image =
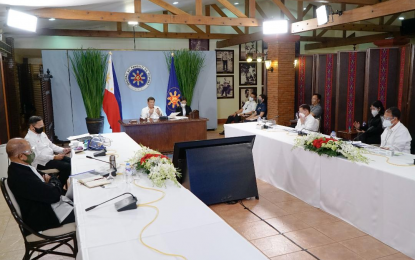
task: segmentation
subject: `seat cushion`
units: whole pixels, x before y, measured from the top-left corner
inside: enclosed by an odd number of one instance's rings
[[[49,229],[42,232],[38,232],[41,233],[42,235],[51,236],[56,236],[76,231],[76,227],[75,223],[69,223],[60,227],[52,229]],[[34,242],[43,240],[43,238],[41,238],[33,234],[31,234],[27,236],[26,239],[28,242]]]
[[[59,172],[59,170],[57,169],[48,169],[44,170],[38,170],[45,174],[58,174]]]
[[[8,181],[6,178],[5,182],[5,186],[10,199],[19,217],[21,218],[21,211],[19,206],[15,198],[13,193],[11,191],[8,185]]]

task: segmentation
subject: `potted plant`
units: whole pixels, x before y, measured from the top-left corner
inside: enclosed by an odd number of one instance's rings
[[[81,92],[87,116],[86,121],[88,132],[91,134],[103,133],[104,118],[101,114],[106,77],[108,60],[108,54],[104,54],[100,51],[92,49],[84,50],[82,49],[73,51],[73,57],[70,57],[73,71]]]

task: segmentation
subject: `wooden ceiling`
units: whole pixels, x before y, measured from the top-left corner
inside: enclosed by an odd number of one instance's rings
[[[262,33],[249,34],[249,27],[262,27],[262,22],[269,18],[261,7],[261,3],[254,0],[245,0],[244,13],[228,0],[217,0],[219,4],[202,5],[202,0],[195,0],[195,15],[190,14],[162,0],[147,0],[165,9],[163,14],[141,13],[141,0],[134,0],[135,13],[129,13],[50,8],[37,9],[30,12],[40,18],[53,18],[64,20],[100,21],[117,23],[117,31],[101,31],[62,29],[43,29],[38,31],[38,35],[76,36],[91,37],[111,37],[130,38],[134,37],[132,32],[122,31],[121,23],[132,21],[139,22],[139,26],[149,32],[136,32],[136,37],[150,38],[217,39],[224,39],[217,43],[217,48],[221,48],[239,44],[249,41],[262,39]],[[310,0],[306,2],[295,0],[265,0],[270,1],[280,9],[281,17],[286,17],[291,23],[291,34],[313,31],[313,36],[302,36],[300,41],[309,41],[318,42],[305,45],[307,50],[371,42],[375,40],[391,36],[399,37],[399,27],[391,25],[402,13],[415,10],[415,0],[392,0],[380,2],[376,0],[330,0],[326,1]],[[327,2],[339,4],[344,11],[342,16],[334,15],[327,24],[318,26],[316,18],[306,20],[302,20],[311,10],[315,14],[318,2]],[[229,26],[233,28],[234,34],[210,34],[210,26]],[[195,33],[168,32],[168,24],[175,24],[190,27]],[[379,33],[371,36],[356,37],[354,33],[347,36],[347,31],[363,31]],[[344,32],[342,37],[322,37],[329,30],[340,30]],[[296,17],[285,4],[289,1],[295,2],[297,8]],[[362,24],[357,22],[367,20],[380,17],[379,24]],[[149,23],[164,24],[162,31],[154,28]],[[356,8],[346,11],[346,7],[353,8],[345,4],[359,4]],[[235,17],[228,17],[222,8],[229,10]],[[211,10],[215,11],[220,16],[211,16]],[[384,16],[393,16],[385,22]],[[261,17],[254,16],[257,10]]]

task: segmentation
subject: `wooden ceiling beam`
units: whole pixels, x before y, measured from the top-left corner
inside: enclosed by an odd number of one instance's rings
[[[233,4],[226,0],[218,0],[219,4],[220,3],[227,9],[235,15],[240,18],[247,18],[248,16],[246,15],[233,5]]]
[[[383,24],[388,25],[394,24],[392,23],[396,21],[396,19],[398,19],[401,14],[402,13],[398,13],[393,15],[391,15],[393,16],[389,18],[388,21],[387,21]]]
[[[220,7],[215,4],[212,4],[211,7],[222,17],[227,17],[227,16],[220,8]],[[233,29],[239,34],[244,34],[244,32],[236,26],[232,26]]]
[[[344,25],[339,25],[335,26],[327,27],[324,29],[333,30],[339,30],[354,31],[358,31],[379,32],[399,32],[401,27],[397,26],[378,25],[368,24],[342,24]]]
[[[166,33],[168,32],[168,24],[163,24],[163,32]],[[167,15],[168,13],[169,12],[165,10],[164,12],[163,10],[163,14]]]
[[[166,2],[162,0],[148,0],[151,2],[155,4],[176,15],[186,15],[190,16],[191,15],[182,10],[173,6]],[[200,28],[195,25],[187,25],[196,32],[199,33],[204,33]],[[198,16],[200,16],[199,14]]]
[[[203,14],[203,9],[202,11],[203,6],[202,4],[202,0],[195,0],[195,10],[196,8],[195,12],[197,16],[202,16]]]
[[[307,2],[314,2],[319,3],[317,2],[326,3],[339,3],[352,4],[367,5],[371,5],[376,4],[380,2],[379,0],[307,0]],[[293,0],[296,1],[303,1],[301,0]]]
[[[303,7],[304,9],[303,5],[303,1],[298,1],[297,4],[297,21],[302,21],[303,19],[303,10],[304,12]]]
[[[115,31],[93,30],[82,30],[60,29],[39,29],[36,33],[36,35],[47,36],[59,36],[82,37],[98,37],[109,38],[107,37],[116,38],[134,38],[133,32],[129,31]],[[228,39],[233,37],[237,34],[210,34],[202,33],[204,34],[192,33],[177,33],[171,32],[167,33],[161,32],[137,32],[136,30],[135,34],[136,38],[163,38],[186,39]],[[33,35],[33,33],[20,32],[11,34],[12,35]]]
[[[308,44],[305,45],[305,50],[312,50],[324,48],[331,48],[343,46],[359,44],[368,43],[378,40],[381,40],[391,36],[391,33],[382,33],[380,34],[371,35],[360,37],[345,38],[332,39],[324,41],[320,43],[316,43]],[[395,33],[395,36],[399,36],[399,33]]]
[[[334,15],[334,21],[320,26],[317,24],[317,20],[316,18],[298,22],[292,24],[291,31],[293,33],[297,33],[320,29],[336,25],[344,24],[366,20],[394,14],[399,13],[415,10],[415,0],[390,0],[388,1],[369,6],[366,6],[359,8],[343,12],[343,16]]]
[[[256,1],[255,5],[256,9],[259,13],[263,19],[268,19],[268,17],[263,10]]]
[[[205,5],[205,16],[210,16],[210,5]],[[210,34],[210,25],[206,25],[205,28],[206,34]]]
[[[273,1],[280,9],[289,19],[291,22],[295,22],[296,20],[296,19],[292,14],[290,11],[281,0],[273,0]]]
[[[327,29],[323,29],[317,36],[318,37],[322,37],[328,30]]]
[[[137,13],[141,13],[141,0],[134,0],[134,12]]]
[[[140,23],[137,25],[144,29],[150,31],[148,32],[160,33],[160,31],[156,29],[151,26],[148,25],[144,23]]]
[[[312,4],[308,4],[306,8],[303,12],[302,17],[305,17],[308,12],[313,8],[313,5]]]
[[[256,0],[248,0],[249,2],[249,16],[247,17],[251,18],[255,18],[256,14]]]
[[[147,23],[180,24],[226,26],[248,26],[255,27],[262,26],[262,20],[247,18],[210,17],[202,16],[180,15],[149,14],[142,13],[138,15],[133,13],[107,12],[103,11],[91,11],[67,9],[51,8],[32,10],[29,12],[39,18],[49,19],[51,16],[57,19],[68,20],[98,21],[107,22],[123,22],[134,21]]]
[[[244,0],[245,4],[245,9],[244,7],[245,13],[245,15],[248,17],[250,17],[249,0]],[[249,27],[244,27],[244,32],[245,34],[249,34]]]

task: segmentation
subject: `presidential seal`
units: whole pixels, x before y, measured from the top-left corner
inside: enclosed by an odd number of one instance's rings
[[[126,70],[125,77],[125,81],[129,88],[135,91],[140,91],[144,90],[150,85],[151,81],[151,76],[150,72],[145,66],[139,65],[134,65],[130,67]]]

